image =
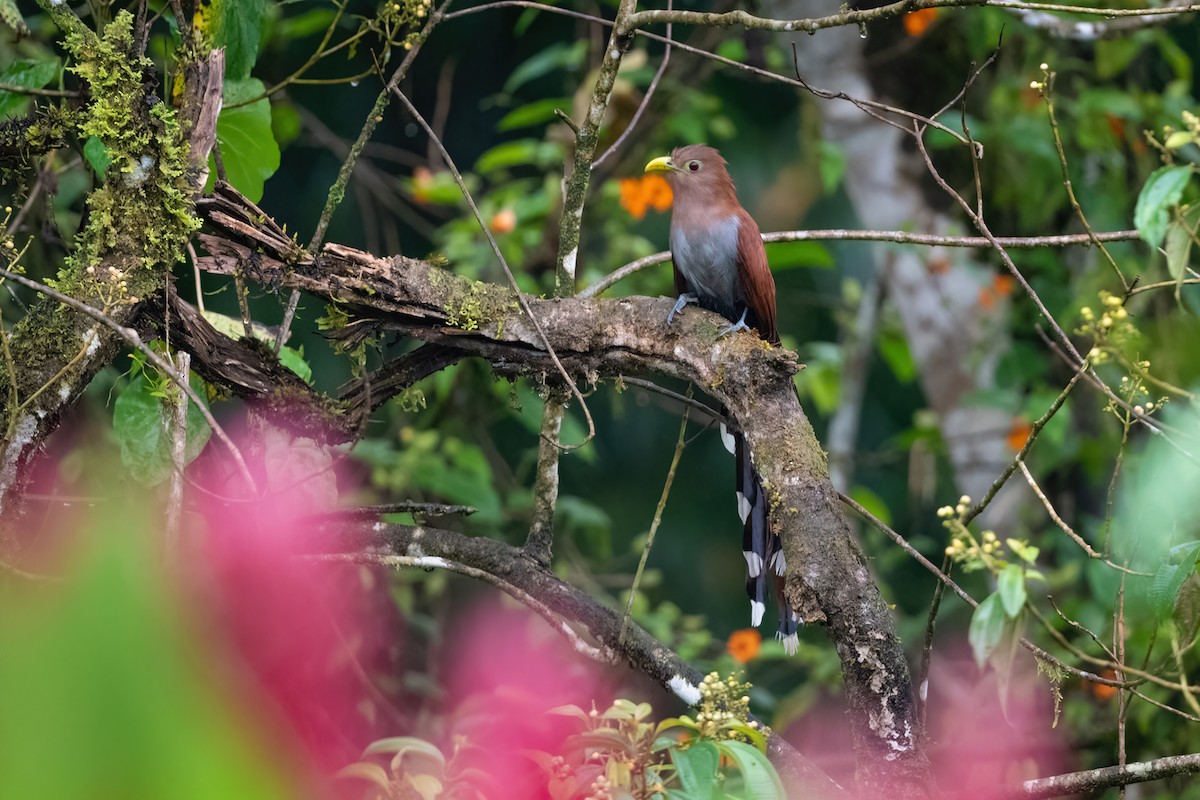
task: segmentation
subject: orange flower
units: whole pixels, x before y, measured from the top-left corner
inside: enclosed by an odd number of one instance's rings
[[[506,234],[511,232],[515,229],[517,222],[517,217],[514,210],[510,208],[506,208],[497,212],[490,221],[489,226],[492,232],[498,234]]]
[[[978,297],[978,303],[981,308],[985,310],[989,310],[995,307],[997,300],[997,293],[990,287],[984,287],[980,289]]]
[[[636,219],[643,219],[649,207],[659,211],[664,211],[671,207],[672,195],[670,186],[662,176],[654,174],[648,174],[639,177],[620,179],[620,205],[624,208]]]
[[[1018,417],[1013,420],[1012,425],[1009,432],[1006,436],[1006,442],[1009,448],[1015,452],[1019,452],[1025,445],[1032,432],[1032,426],[1025,419]]]
[[[939,15],[941,9],[935,8],[926,8],[905,14],[903,18],[903,24],[906,32],[909,36],[916,37],[923,35],[933,23]]]
[[[998,296],[1005,297],[1011,295],[1015,284],[1015,280],[1011,275],[1003,274],[994,275],[992,288]]]
[[[1105,702],[1111,699],[1117,692],[1117,688],[1109,685],[1085,680],[1083,682],[1085,686],[1093,695],[1099,701]],[[1118,677],[1112,669],[1104,669],[1098,674],[1102,677],[1110,680],[1114,680]]]
[[[734,631],[730,636],[727,642],[727,650],[738,663],[746,663],[756,657],[761,649],[762,637],[758,630],[752,628]]]

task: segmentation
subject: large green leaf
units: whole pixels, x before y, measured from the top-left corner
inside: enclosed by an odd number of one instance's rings
[[[165,572],[161,554],[162,523],[143,494],[128,486],[129,491],[89,491],[114,498],[75,519],[76,530],[57,530],[58,546],[76,545],[57,568],[54,584],[6,582],[0,615],[0,797],[75,800],[103,797],[126,800],[244,798],[280,800],[315,796],[295,765],[294,736],[281,734],[261,691],[242,678],[229,678],[234,657],[220,637],[182,599],[178,578],[192,565],[181,560],[179,572]],[[121,471],[92,460],[88,469],[100,484]]]
[[[718,744],[719,751],[736,764],[742,776],[744,796],[747,800],[787,800],[787,795],[778,774],[764,753],[752,746],[736,740],[728,740]]]
[[[147,485],[154,485],[166,479],[172,472],[172,438],[168,424],[172,413],[164,399],[151,393],[152,389],[144,374],[138,373],[114,402],[113,430],[120,447],[121,459],[136,480]],[[185,464],[189,463],[199,455],[211,436],[211,431],[205,418],[190,400],[187,415],[187,437],[185,447]],[[193,376],[192,386],[202,397],[203,385],[201,381]]]
[[[264,92],[264,85],[257,79],[226,82],[224,98],[225,107],[221,111],[217,125],[217,137],[227,177],[232,185],[254,202],[258,202],[262,197],[264,183],[280,166],[280,151],[273,134],[270,102],[264,98],[245,105],[237,105]],[[210,187],[215,175],[215,165],[210,161]]]
[[[1152,173],[1140,192],[1135,206],[1134,223],[1142,239],[1153,247],[1158,247],[1163,241],[1169,220],[1172,207],[1178,204],[1192,174],[1192,166],[1164,166]]]
[[[671,749],[671,756],[676,768],[676,773],[686,794],[694,800],[711,800],[715,786],[720,755],[715,745],[706,741],[701,741],[685,749],[675,748]]]
[[[211,15],[209,39],[215,47],[224,47],[226,52],[226,80],[238,81],[248,78],[256,61],[265,23],[266,0],[213,0],[207,13]]]
[[[1008,564],[998,577],[998,592],[1006,615],[1010,618],[1016,618],[1024,606],[1026,598],[1026,591],[1024,569],[1020,564]]]
[[[1200,224],[1200,204],[1193,204],[1183,209],[1176,219],[1172,220],[1166,232],[1165,247],[1167,265],[1169,274],[1176,282],[1176,297],[1179,298],[1190,258],[1193,241]]]
[[[968,633],[968,639],[977,664],[982,667],[999,644],[1003,635],[1005,623],[1007,618],[1001,598],[998,593],[992,593],[976,609],[971,620]]]
[[[43,88],[55,78],[59,71],[59,62],[56,58],[45,60],[26,60],[16,61],[0,72],[0,82],[24,88],[37,89]],[[6,90],[0,92],[0,117],[8,116],[20,110],[29,99],[29,95]]]
[[[1195,571],[1197,559],[1200,555],[1200,541],[1193,541],[1172,548],[1167,559],[1159,567],[1155,574],[1150,591],[1151,602],[1155,612],[1160,618],[1169,616],[1173,610],[1178,594],[1185,580]]]

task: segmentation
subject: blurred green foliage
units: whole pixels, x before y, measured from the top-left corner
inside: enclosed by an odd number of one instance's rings
[[[1018,264],[1034,289],[1117,394],[1167,424],[1186,456],[1083,385],[1040,433],[1028,465],[1076,532],[1136,576],[1089,558],[1032,503],[1011,530],[985,532],[941,526],[935,509],[959,494],[898,318],[887,309],[874,337],[852,495],[932,558],[963,541],[963,585],[983,602],[978,612],[945,600],[936,642],[970,642],[985,669],[1007,671],[1018,630],[1044,644],[1054,639],[1029,613],[1051,592],[1063,614],[1110,642],[1119,596],[1129,648],[1150,669],[1196,682],[1198,609],[1195,432],[1199,295],[1190,261],[1198,222],[1195,61],[1200,55],[1192,19],[1093,41],[1063,41],[996,8],[941,14],[920,37],[889,21],[867,30],[872,81],[896,104],[926,114],[959,91],[968,67],[998,53],[946,124],[965,123],[987,153],[979,165],[988,222],[996,233],[1037,235],[1082,229],[1068,201],[1046,102],[1053,101],[1067,171],[1090,225],[1098,231],[1137,227],[1145,242],[1108,246],[1127,277],[1170,286],[1121,297],[1127,316],[1103,325],[1108,298],[1120,293],[1110,268],[1094,249],[1022,251]],[[237,716],[207,696],[185,654],[191,633],[170,623],[144,552],[96,549],[55,606],[20,615],[0,610],[0,796],[70,797],[110,784],[138,796],[271,796],[286,785],[233,730]],[[404,90],[436,125],[523,290],[551,294],[564,165],[573,137],[555,111],[578,120],[604,42],[586,24],[544,11],[509,8],[451,19],[427,41]],[[424,14],[417,3],[225,2],[207,4],[202,30],[227,50],[228,78],[218,133],[226,176],[272,215],[307,239],[343,158],[380,86],[373,70],[393,68]],[[667,245],[667,214],[623,204],[622,180],[638,181],[645,160],[686,141],[708,141],[728,157],[746,206],[778,228],[859,226],[841,182],[848,164],[839,144],[820,141],[817,106],[789,86],[751,78],[677,52],[642,125],[594,175],[579,263],[580,287]],[[518,543],[530,520],[532,480],[545,386],[537,378],[498,379],[479,364],[465,361],[432,377],[379,410],[347,457],[363,478],[356,501],[420,500],[467,504],[479,510],[453,526]],[[672,451],[677,406],[640,388],[603,383],[585,388],[599,433],[593,443],[563,456],[555,570],[609,605],[622,608]],[[638,623],[686,658],[706,667],[735,668],[725,640],[747,622],[730,461],[710,431],[689,441],[633,613]],[[457,274],[502,283],[503,273],[456,185],[416,125],[392,108],[365,152],[327,239],[377,252],[440,258]],[[865,244],[772,244],[784,341],[808,365],[796,382],[821,435],[841,402],[845,337],[872,276]],[[838,659],[819,630],[806,630],[795,659],[769,641],[746,666],[754,709],[783,731],[839,693]],[[1037,309],[1014,295],[995,384],[970,400],[1006,410],[1018,433],[1047,409],[1072,375],[1039,338]],[[36,277],[52,277],[82,219],[85,192],[106,180],[103,146],[78,141],[43,163],[55,180],[29,212],[38,230],[22,263]],[[288,365],[325,392],[413,347],[389,337],[346,355],[330,345],[316,320],[328,310],[302,303]],[[866,527],[861,540],[916,662],[934,580],[888,539]],[[1087,767],[1112,763],[1118,703],[1100,689],[1056,674],[1042,685],[1063,700],[1061,725]],[[120,385],[116,401],[94,391],[87,402],[113,405],[113,434],[134,453],[130,472],[164,476],[160,400],[142,377]],[[390,598],[433,653],[464,584],[439,574],[397,577]],[[0,82],[38,88],[64,80],[51,24],[30,6],[28,40],[0,43]],[[1200,749],[1195,730],[1157,707],[1136,700],[1128,708],[1131,759]],[[619,77],[600,150],[614,143],[648,88],[663,48],[637,38]],[[791,75],[789,42],[730,29],[711,48],[728,58]],[[233,283],[178,266],[180,292],[241,324]],[[169,99],[179,35],[169,12],[151,30],[150,51],[161,71],[158,94]],[[934,156],[955,187],[973,185],[968,151],[935,130],[927,138]],[[610,295],[671,293],[670,268],[663,265],[627,277]],[[439,676],[433,658],[404,672],[406,687],[437,698]],[[270,289],[252,287],[249,305],[259,323],[278,320],[281,301]],[[1096,658],[1104,653],[1084,634],[1046,613],[1056,634]],[[1195,713],[1194,700],[1149,684],[1140,691]],[[0,91],[0,110],[15,115],[31,105],[23,95]],[[11,177],[12,206],[31,193],[33,174]],[[585,438],[578,407],[570,406],[563,440]],[[1197,797],[1200,789],[1163,785],[1147,796]],[[46,751],[79,763],[79,770],[44,769]],[[11,296],[0,295],[5,325],[24,312]],[[126,542],[129,532],[108,519],[103,535]],[[197,753],[231,768],[202,772]],[[595,11],[611,16],[615,0],[600,0]]]

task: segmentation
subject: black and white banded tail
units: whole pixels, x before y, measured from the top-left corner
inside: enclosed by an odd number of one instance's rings
[[[776,636],[781,640],[788,655],[794,655],[798,647],[798,635],[799,617],[787,602],[784,592],[786,561],[779,535],[771,529],[767,503],[761,480],[753,465],[744,437],[739,433],[731,433],[721,424],[721,436],[726,447],[735,457],[738,512],[743,524],[743,552],[747,565],[746,590],[751,602],[751,625],[757,627],[761,624],[765,611],[768,586],[773,594],[780,618]]]

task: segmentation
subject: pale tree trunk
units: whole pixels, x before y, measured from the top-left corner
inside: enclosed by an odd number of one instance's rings
[[[976,394],[994,388],[996,367],[1007,346],[1007,307],[1003,299],[990,309],[980,307],[980,292],[991,285],[991,274],[973,261],[970,250],[881,245],[874,248],[874,274],[880,280],[886,302],[899,315],[927,402],[938,418],[959,491],[979,500],[1013,457],[1006,440],[1012,425],[1011,411],[976,402]],[[863,227],[874,229],[904,229],[935,234],[952,232],[958,222],[931,208],[921,190],[925,167],[904,133],[872,117],[844,100],[822,100],[819,105],[825,141],[837,142],[846,156],[845,187]],[[864,99],[879,100],[868,79],[863,40],[857,28],[845,27],[820,31],[817,35],[785,34],[785,47],[797,46],[799,72],[810,85]],[[838,0],[773,0],[763,11],[781,19],[837,13]],[[984,524],[1000,528],[1013,521],[1024,490],[1005,487],[984,513]],[[852,446],[857,436],[859,403],[844,403],[846,419],[835,418],[831,425],[831,455]],[[864,302],[871,302],[871,292],[864,292]]]

